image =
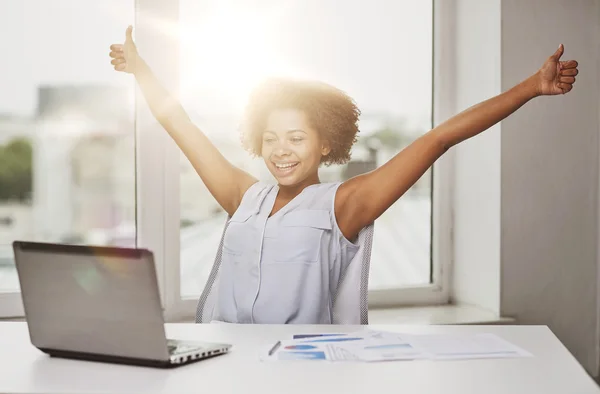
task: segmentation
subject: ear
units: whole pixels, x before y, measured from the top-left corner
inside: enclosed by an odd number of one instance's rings
[[[325,140],[322,143],[321,152],[322,156],[327,156],[331,151],[331,149],[329,141]]]

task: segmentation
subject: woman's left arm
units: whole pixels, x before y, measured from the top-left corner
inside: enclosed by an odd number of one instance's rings
[[[335,207],[337,221],[342,233],[349,239],[353,239],[363,227],[371,223],[381,215],[411,187],[434,163],[442,155],[453,146],[478,134],[494,125],[513,113],[530,100],[541,95],[553,95],[566,94],[572,89],[578,70],[576,61],[559,61],[565,48],[561,45],[557,51],[547,59],[543,66],[533,75],[504,93],[473,106],[444,122],[416,140],[386,163],[375,170],[352,178],[342,184],[336,196]]]

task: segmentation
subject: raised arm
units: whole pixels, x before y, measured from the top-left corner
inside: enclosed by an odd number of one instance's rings
[[[446,121],[419,138],[378,169],[351,179],[341,185],[335,202],[337,221],[344,235],[351,240],[366,225],[372,222],[382,214],[410,188],[434,163],[444,153],[453,146],[482,132],[507,117],[536,96],[565,94],[571,91],[578,70],[576,61],[559,61],[565,49],[561,45],[557,51],[547,59],[542,68],[533,75],[504,93],[471,107]]]
[[[253,176],[231,164],[217,149],[201,130],[194,125],[180,103],[162,86],[143,59],[139,55],[137,49],[132,38],[132,26],[127,28],[125,44],[112,44],[110,55],[113,58],[111,62],[115,70],[133,74],[137,81],[153,115],[169,134],[186,156],[210,192],[227,213],[232,215],[240,204],[242,196],[251,185],[257,181]]]

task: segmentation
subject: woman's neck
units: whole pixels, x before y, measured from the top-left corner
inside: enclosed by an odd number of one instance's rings
[[[307,187],[316,184],[321,183],[317,174],[316,176],[308,178],[300,183],[293,185],[279,185],[279,197],[285,200],[290,200],[299,194]]]

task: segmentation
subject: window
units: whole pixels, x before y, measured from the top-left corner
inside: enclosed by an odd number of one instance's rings
[[[323,182],[344,180],[382,165],[400,150],[432,127],[433,1],[347,1],[342,8],[336,0],[285,0],[256,2],[203,0],[180,0],[181,44],[180,71],[180,95],[185,108],[195,122],[229,160],[263,180],[273,180],[261,160],[251,158],[241,147],[239,141],[239,124],[248,93],[257,82],[270,74],[323,80],[340,88],[353,96],[362,112],[359,139],[352,152],[352,160],[348,165],[321,168],[320,177]],[[369,290],[382,291],[431,285],[432,275],[432,175],[430,170],[414,187],[376,222]],[[227,216],[207,190],[183,154],[179,158],[180,186],[179,190],[180,216],[180,297],[196,301],[210,272]]]
[[[0,22],[5,32],[14,32],[0,37],[1,47],[7,56],[0,78],[0,213],[0,316],[21,314],[18,282],[13,259],[12,242],[16,240],[132,246],[136,244],[136,213],[133,111],[133,81],[114,72],[108,58],[109,44],[122,40],[127,23],[133,20],[134,2],[81,0],[5,0],[0,5]]]
[[[321,181],[340,181],[383,164],[405,146],[432,127],[438,94],[433,82],[441,66],[436,59],[441,33],[437,30],[441,1],[347,1],[342,8],[336,0],[263,0],[259,2],[203,0],[139,0],[135,2],[78,0],[10,0],[0,3],[0,21],[6,30],[23,33],[0,38],[4,49],[20,61],[6,63],[0,79],[0,215],[0,316],[23,314],[10,244],[14,239],[145,247],[153,251],[167,320],[192,316],[214,259],[226,217],[165,131],[155,122],[131,76],[115,73],[109,63],[108,45],[123,41],[125,26],[135,23],[135,39],[142,55],[165,86],[179,94],[188,113],[230,161],[264,180],[272,180],[260,159],[253,159],[240,147],[238,129],[247,94],[258,81],[271,74],[323,80],[346,91],[356,100],[362,112],[359,137],[349,165],[321,168]],[[447,262],[449,242],[447,170],[437,164],[376,223],[370,284],[370,302],[377,305],[401,302],[438,302],[448,295],[439,292],[447,276],[440,267]]]

